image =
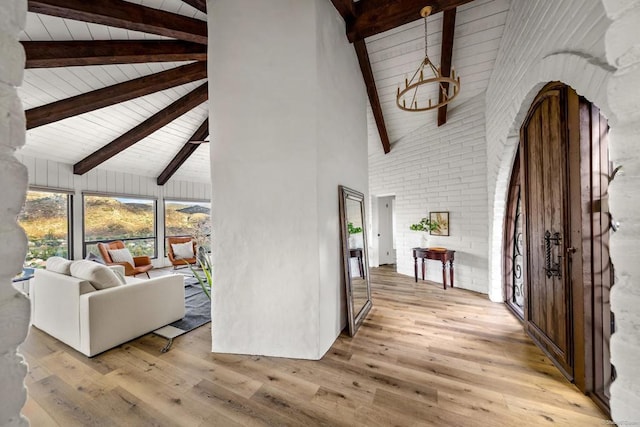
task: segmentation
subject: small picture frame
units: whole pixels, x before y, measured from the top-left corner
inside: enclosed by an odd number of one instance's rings
[[[431,224],[437,224],[437,228],[430,230],[430,235],[443,236],[449,236],[449,211],[440,211],[438,212],[429,212],[429,217]]]

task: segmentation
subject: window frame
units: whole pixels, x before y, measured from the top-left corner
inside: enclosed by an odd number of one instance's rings
[[[66,215],[67,219],[67,255],[66,259],[70,260],[74,260],[74,240],[73,231],[74,227],[73,206],[74,191],[70,189],[43,186],[29,185],[27,189],[27,194],[31,192],[50,193],[67,195],[67,211]],[[23,205],[23,209],[27,201],[25,195],[25,201]],[[27,234],[27,240],[30,241],[30,238]],[[25,255],[25,264],[26,262],[26,253]]]
[[[193,236],[179,235],[168,235],[167,232],[167,208],[166,210],[167,203],[191,203],[195,204],[202,203],[208,204],[211,211],[212,200],[201,199],[181,198],[175,198],[169,197],[167,198],[163,198],[163,210],[164,244],[164,255],[166,259],[168,256],[168,252],[167,239],[170,237],[191,237]],[[210,227],[211,228],[211,218],[211,213],[209,213]],[[211,230],[210,228],[210,232],[208,235],[209,239],[211,236]],[[211,249],[210,247],[208,253],[211,253]]]
[[[153,247],[154,252],[152,256],[148,256],[152,259],[158,259],[158,198],[154,196],[139,195],[118,193],[83,191],[82,194],[82,212],[81,216],[82,226],[82,254],[84,259],[87,255],[87,244],[95,244],[108,241],[116,240],[120,240],[124,242],[139,240],[148,240],[153,239],[154,242]],[[153,236],[128,238],[124,238],[90,241],[86,241],[86,222],[85,197],[87,196],[110,198],[122,198],[144,200],[150,200],[153,204],[153,215],[154,221],[153,232]]]

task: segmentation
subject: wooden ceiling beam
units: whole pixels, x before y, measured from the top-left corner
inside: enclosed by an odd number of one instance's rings
[[[455,32],[456,8],[443,11],[443,13],[442,45],[441,46],[441,74],[444,76],[450,77],[452,65],[453,45]],[[447,105],[442,105],[438,110],[437,125],[441,126],[445,124],[447,120]],[[449,90],[449,83],[442,83],[442,88],[447,94]],[[439,103],[444,102],[444,95],[441,90],[439,93]]]
[[[391,149],[388,135],[378,95],[365,41],[360,39],[354,43],[354,47],[359,63],[366,88],[368,97],[372,110],[382,145],[385,154],[389,153]],[[355,6],[352,0],[331,0],[334,6],[343,18],[348,28],[350,22],[353,22],[355,10]]]
[[[354,17],[355,13],[354,8],[354,4],[352,0],[331,0],[334,7],[344,19],[346,22]]]
[[[131,41],[22,41],[26,56],[25,68],[45,68],[133,63],[187,61],[205,61],[207,57],[207,49],[205,45],[182,41],[164,40],[151,40],[139,41],[133,40]]]
[[[419,11],[426,6],[432,6],[432,14],[446,10],[455,8],[464,4],[468,3],[473,0],[367,0],[365,1],[360,1],[354,4],[355,12],[355,18],[351,23],[347,23],[347,37],[352,42],[366,38],[422,18]]]
[[[188,4],[198,10],[206,14],[207,12],[206,4],[206,0],[182,0],[183,2]]]
[[[191,143],[188,141],[203,141],[209,134],[208,117],[193,134],[159,176],[156,183],[160,186],[164,185],[196,150],[200,145]]]
[[[206,62],[196,62],[110,86],[27,110],[26,114],[27,130],[70,117],[99,109],[107,106],[126,101],[190,82],[207,78],[207,67]]]
[[[188,17],[120,0],[103,0],[97,1],[75,0],[28,0],[28,11],[80,21],[137,31],[203,44],[207,44],[207,22]]]
[[[132,129],[88,156],[74,165],[74,174],[82,175],[109,159],[140,141],[142,139],[156,131],[200,104],[207,100],[208,94],[208,84],[204,83],[196,89],[171,104]]]
[[[364,40],[359,40],[354,43],[354,46],[360,66],[363,77],[366,87],[369,100],[385,154],[389,153],[391,149],[388,134],[386,128],[377,90],[365,42]]]

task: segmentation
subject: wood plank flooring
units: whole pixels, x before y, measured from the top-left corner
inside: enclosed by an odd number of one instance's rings
[[[159,353],[166,340],[150,334],[90,359],[33,327],[21,350],[30,366],[26,382],[30,396],[23,410],[34,426],[254,426],[262,425],[399,426],[522,426],[559,425],[602,426],[606,418],[591,400],[569,383],[524,333],[520,324],[503,305],[491,303],[486,296],[455,288],[444,291],[439,283],[415,282],[386,268],[372,270],[373,308],[356,337],[340,336],[321,361],[308,361],[266,357],[211,354],[211,330],[209,324],[178,338],[168,353]]]

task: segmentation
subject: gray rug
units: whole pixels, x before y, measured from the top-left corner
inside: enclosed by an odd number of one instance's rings
[[[197,279],[193,278],[185,278],[185,305],[186,313],[184,318],[169,325],[188,332],[211,321],[211,308],[210,299],[207,297]]]
[[[211,321],[211,309],[210,300],[203,291],[198,281],[193,277],[185,277],[185,317],[153,332],[169,340],[161,352],[165,352],[169,350],[172,344],[174,338],[197,328]]]

